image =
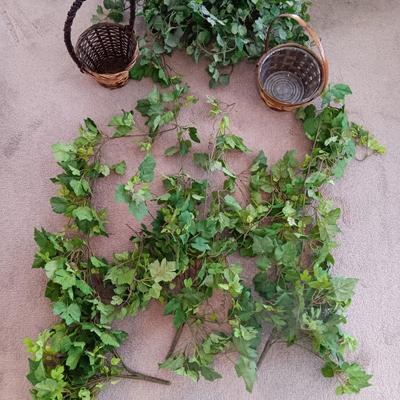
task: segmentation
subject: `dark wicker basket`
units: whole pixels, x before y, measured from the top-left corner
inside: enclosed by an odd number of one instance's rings
[[[320,95],[325,88],[328,82],[329,69],[323,48],[317,34],[307,25],[305,21],[295,14],[282,14],[273,20],[268,29],[266,40],[266,52],[259,62],[258,67],[258,83],[260,94],[265,103],[271,108],[281,111],[290,111],[305,105]],[[310,49],[294,43],[283,44],[270,49],[268,45],[273,23],[279,18],[287,17],[295,19],[305,30],[318,48],[320,54],[320,58]]]
[[[85,0],[75,0],[68,14],[64,28],[64,40],[69,53],[81,71],[89,74],[95,78],[97,82],[106,87],[111,88],[117,88],[125,85],[129,77],[129,71],[135,63],[139,53],[137,41],[135,35],[134,28],[136,5],[134,0],[130,0],[130,17],[129,24],[125,26],[119,24],[106,22],[97,23],[84,31],[80,36],[74,49],[71,40],[71,27],[76,14]]]

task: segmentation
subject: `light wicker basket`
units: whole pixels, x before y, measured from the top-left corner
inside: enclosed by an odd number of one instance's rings
[[[270,108],[280,111],[290,111],[305,105],[313,100],[320,95],[327,85],[329,77],[329,67],[323,47],[317,34],[302,18],[294,14],[281,14],[272,21],[267,32],[265,44],[265,53],[259,61],[257,70],[259,91],[262,99]],[[280,18],[291,18],[297,21],[307,33],[317,47],[319,52],[319,56],[310,49],[295,43],[286,43],[269,49],[269,40],[274,22]]]
[[[81,71],[90,75],[100,84],[105,87],[113,89],[121,87],[125,85],[129,78],[129,71],[135,63],[139,54],[138,44],[136,38],[134,30],[134,26],[136,10],[135,9],[136,5],[134,0],[130,0],[130,17],[129,24],[125,26],[116,23],[104,22],[98,23],[85,30],[79,37],[74,50],[71,40],[71,32],[72,24],[77,12],[83,4],[85,0],[75,0],[68,14],[64,28],[64,39],[68,52]]]

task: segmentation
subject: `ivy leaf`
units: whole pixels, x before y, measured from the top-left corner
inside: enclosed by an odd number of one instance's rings
[[[335,373],[335,371],[334,367],[333,367],[331,362],[327,362],[321,369],[321,371],[324,377],[329,378],[330,378],[334,377]]]
[[[256,380],[256,374],[257,370],[255,361],[249,359],[243,356],[239,356],[239,358],[235,366],[235,368],[237,375],[243,378],[245,382],[247,391],[251,392],[253,388],[254,384]]]
[[[151,154],[148,154],[144,159],[140,165],[139,168],[139,175],[142,182],[149,183],[153,181],[154,179],[154,172],[156,164],[155,160]]]
[[[119,184],[116,189],[115,198],[117,203],[128,203],[128,204],[132,201],[132,197],[130,193],[125,189],[125,185],[123,184]]]
[[[77,343],[74,343],[74,345],[68,352],[68,356],[66,361],[66,365],[72,370],[76,369],[76,368],[83,353],[83,351],[85,344],[86,343],[82,342],[77,346]]]
[[[69,204],[67,200],[61,197],[52,197],[50,200],[51,206],[53,211],[58,214],[62,214],[66,213],[67,209],[67,208]]]
[[[197,128],[193,127],[190,127],[188,130],[190,139],[195,142],[198,143],[200,143],[200,139],[198,135],[198,131]]]
[[[165,150],[165,155],[169,157],[174,155],[178,153],[179,152],[179,148],[177,146],[173,146],[168,148]]]
[[[79,322],[80,321],[81,311],[79,305],[75,303],[73,303],[67,306],[65,303],[61,302],[56,302],[53,307],[53,310],[56,315],[60,316],[65,321],[67,325],[70,325],[75,322]]]
[[[103,332],[100,337],[102,341],[105,345],[108,345],[114,347],[114,348],[119,347],[120,344],[113,335],[109,334],[111,333]]]
[[[163,363],[159,364],[160,369],[161,368],[168,369],[172,371],[175,371],[183,367],[184,363],[184,357],[182,354],[178,354],[165,360]]]
[[[70,144],[66,144],[59,143],[52,145],[53,154],[55,158],[58,162],[66,162],[72,159],[76,150],[74,146]]]
[[[193,158],[194,164],[203,169],[207,171],[209,169],[210,165],[210,157],[208,153],[195,153],[194,155],[193,153]]]
[[[75,218],[81,221],[91,221],[93,220],[93,216],[91,208],[87,206],[83,206],[75,209],[72,213]]]
[[[65,259],[63,258],[56,258],[58,259],[54,259],[46,263],[44,269],[45,267],[46,274],[49,279],[51,279],[53,278],[56,271],[63,268],[63,267],[65,263]]]
[[[271,238],[267,236],[263,237],[258,236],[254,236],[253,238],[253,242],[252,249],[254,253],[254,254],[259,255],[271,254],[273,252],[274,248],[274,244]]]
[[[203,253],[208,250],[210,250],[210,247],[207,240],[201,237],[196,237],[194,241],[191,243],[191,247],[197,250],[202,253]]]
[[[336,84],[334,85],[329,85],[328,89],[323,93],[322,98],[323,102],[322,103],[323,105],[327,105],[331,103],[333,101],[337,103],[341,103],[345,100],[345,96],[352,94],[352,92],[349,86],[345,84]]]
[[[122,115],[118,115],[113,117],[112,118],[108,125],[108,126],[112,127],[116,127],[116,129],[113,135],[114,138],[123,137],[129,134],[133,129],[135,124],[132,111],[128,112],[124,111]]]
[[[341,368],[341,372],[345,374],[346,378],[346,382],[335,390],[338,395],[347,394],[359,393],[361,389],[370,386],[369,380],[372,376],[366,373],[358,364],[354,363],[350,364],[345,362]]]
[[[139,202],[131,201],[128,206],[128,209],[138,222],[142,221],[148,214],[149,213],[148,208],[145,203],[146,202]]]
[[[124,175],[126,171],[127,166],[125,161],[124,160],[119,163],[112,165],[111,168],[116,174],[120,175]]]
[[[71,273],[63,269],[60,269],[55,271],[53,279],[54,282],[59,284],[62,288],[65,291],[74,286],[75,286],[76,282],[76,276]]]
[[[221,378],[223,377],[217,372],[213,369],[206,366],[202,366],[200,371],[202,375],[206,380],[210,381],[214,381]]]
[[[240,211],[242,208],[235,198],[234,197],[230,195],[226,195],[224,199],[225,204],[230,208],[235,211]]]
[[[44,367],[43,362],[42,360],[38,361],[35,361],[31,359],[29,359],[29,373],[27,376],[27,378],[32,385],[35,385],[40,382],[46,379],[46,371]]]
[[[172,261],[168,261],[164,258],[161,262],[157,260],[148,266],[149,271],[155,282],[170,282],[176,277],[176,273],[177,267],[176,262]]]
[[[334,295],[336,300],[339,301],[347,301],[351,299],[353,297],[354,293],[354,289],[356,284],[358,280],[353,278],[334,277],[330,280],[332,281],[332,285],[334,289]]]

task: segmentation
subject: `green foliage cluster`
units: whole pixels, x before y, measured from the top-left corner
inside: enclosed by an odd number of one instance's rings
[[[125,0],[103,0],[102,6],[99,4],[96,9],[96,14],[93,15],[91,19],[92,23],[98,23],[109,19],[117,23],[123,22],[124,16],[124,12],[126,8],[126,4]]]
[[[322,375],[339,379],[338,394],[356,393],[369,384],[370,376],[358,364],[345,361],[345,351],[355,349],[356,341],[342,330],[357,280],[333,275],[335,239],[340,211],[323,193],[322,188],[342,176],[359,143],[378,153],[385,151],[366,130],[348,120],[343,98],[351,91],[346,85],[334,85],[324,94],[322,110],[310,105],[297,113],[306,134],[313,144],[311,152],[300,162],[292,150],[270,169],[263,151],[254,157],[247,172],[238,174],[227,161],[228,155],[238,153],[251,154],[242,138],[230,132],[230,118],[215,99],[209,99],[211,115],[219,120],[214,142],[208,153],[193,152],[193,162],[204,176],[200,180],[181,170],[176,174],[163,177],[163,193],[157,195],[152,188],[158,168],[151,152],[152,143],[168,130],[177,134],[178,145],[166,151],[166,156],[188,156],[192,146],[200,141],[196,128],[181,126],[178,121],[179,109],[195,102],[185,85],[178,84],[167,91],[153,90],[146,99],[139,100],[136,109],[145,117],[147,130],[144,135],[131,133],[139,130],[132,111],[113,117],[108,126],[114,131],[110,137],[100,131],[92,120],[86,119],[76,140],[69,144],[53,145],[54,156],[63,172],[52,181],[60,187],[58,196],[51,199],[52,210],[67,217],[68,223],[62,234],[35,229],[35,240],[38,246],[33,267],[44,269],[48,280],[46,291],[54,312],[61,321],[41,333],[35,341],[27,339],[26,344],[31,354],[29,379],[32,384],[32,397],[37,400],[94,399],[105,383],[122,379],[139,379],[164,384],[168,382],[136,372],[127,367],[116,352],[128,335],[112,327],[113,321],[135,315],[152,301],[163,303],[165,315],[171,315],[177,334],[161,367],[197,381],[201,377],[211,381],[222,377],[213,367],[216,356],[236,353],[235,368],[250,392],[255,384],[257,371],[269,347],[277,341],[303,345],[323,360]],[[135,175],[116,188],[116,201],[128,204],[129,211],[138,222],[147,221],[131,238],[131,249],[115,253],[111,261],[93,253],[89,242],[92,236],[107,236],[105,210],[97,210],[91,203],[94,182],[113,173],[123,175],[127,169],[125,161],[109,166],[101,162],[101,150],[109,141],[145,136],[139,144],[145,155]],[[231,259],[239,254],[258,268],[252,284],[243,278],[242,267]],[[272,331],[263,351],[259,350],[265,321]],[[182,331],[188,331],[192,339],[185,346],[180,345]],[[217,187],[209,183],[222,175],[223,183]]]
[[[177,48],[182,48],[197,62],[203,56],[209,59],[208,73],[211,77],[210,86],[225,85],[229,83],[230,72],[226,69],[245,59],[254,59],[260,57],[264,50],[266,29],[274,18],[283,13],[292,13],[300,15],[306,19],[309,19],[308,10],[311,1],[305,0],[275,0],[271,1],[257,0],[224,0],[220,1],[210,0],[149,0],[144,3],[143,14],[146,22],[155,39],[154,51],[157,55],[170,53]],[[277,21],[274,43],[290,40],[304,42],[306,37],[296,24],[289,20]]]

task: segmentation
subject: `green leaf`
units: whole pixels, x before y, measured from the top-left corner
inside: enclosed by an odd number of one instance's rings
[[[200,139],[198,135],[198,131],[197,128],[193,127],[190,127],[188,130],[190,139],[195,142],[198,143],[200,143]]]
[[[67,200],[63,198],[59,197],[53,197],[50,199],[50,203],[53,211],[58,214],[64,214],[67,210],[67,208],[69,204]]]
[[[226,195],[224,199],[225,204],[230,208],[235,211],[239,211],[242,209],[240,205],[234,197],[230,195]]]
[[[169,282],[173,280],[176,276],[176,272],[177,268],[176,262],[172,261],[168,261],[164,258],[161,262],[157,260],[148,266],[149,271],[155,282]]]
[[[367,374],[358,364],[354,363],[350,364],[348,363],[344,363],[340,370],[345,374],[346,378],[346,382],[340,386],[336,389],[336,393],[340,395],[343,394],[348,394],[359,393],[361,389],[370,386],[369,381],[372,375]]]
[[[177,146],[173,146],[168,148],[165,150],[165,155],[168,156],[172,156],[178,153],[179,152],[179,148]]]
[[[71,186],[76,196],[81,197],[85,197],[83,196],[87,195],[89,186],[86,180],[71,180],[70,182],[70,186]]]
[[[353,94],[349,86],[345,84],[336,84],[334,85],[329,85],[328,89],[323,93],[322,97],[323,101],[323,105],[331,104],[329,102],[333,101],[337,103],[342,103],[347,95]]]
[[[82,206],[84,207],[79,207],[75,209],[72,213],[73,216],[77,219],[81,221],[91,221],[93,220],[93,216],[91,208],[87,206]]]
[[[54,259],[46,263],[44,269],[45,267],[46,274],[49,279],[51,279],[53,278],[56,271],[63,268],[63,267],[65,263],[65,259],[61,258],[57,258],[59,259]]]
[[[111,169],[117,174],[120,175],[124,175],[126,171],[127,166],[125,161],[124,160],[119,163],[112,165]]]
[[[274,244],[271,238],[267,236],[263,237],[258,236],[254,236],[253,238],[253,242],[252,249],[254,253],[254,254],[259,255],[271,254],[273,252],[274,248]]]
[[[29,373],[27,376],[27,378],[32,385],[35,385],[40,382],[46,379],[46,371],[44,367],[43,362],[42,360],[38,361],[35,361],[31,359],[29,359]]]
[[[332,363],[328,362],[321,368],[322,375],[327,378],[331,378],[334,377],[335,373],[335,371],[333,367],[332,368]]]
[[[139,175],[142,182],[149,183],[153,181],[154,179],[154,174],[156,163],[152,155],[151,154],[147,154],[142,162],[139,167]]]
[[[211,249],[207,240],[201,237],[196,237],[191,243],[191,247],[203,253]]]
[[[55,158],[58,162],[66,162],[72,159],[74,156],[76,150],[74,146],[69,144],[67,144],[57,143],[52,146],[53,154]]]
[[[135,202],[133,201],[129,203],[128,208],[129,212],[133,215],[138,222],[142,221],[148,214],[149,212],[145,202]]]
[[[128,203],[128,204],[132,201],[132,197],[130,193],[125,189],[125,185],[123,184],[119,184],[116,189],[115,198],[117,203]]]
[[[338,301],[346,301],[351,300],[354,294],[354,289],[356,284],[358,280],[353,278],[333,277],[332,280],[332,284],[333,286],[335,299]]]
[[[115,348],[120,346],[120,344],[112,334],[105,332],[103,333],[102,333],[100,338],[105,345],[107,345],[111,346]]]
[[[254,361],[242,356],[240,356],[235,366],[235,369],[237,373],[237,375],[243,378],[245,382],[247,391],[251,392],[253,388],[254,384],[256,380],[256,374],[257,370],[255,361]]]
[[[68,356],[66,361],[66,365],[72,370],[76,369],[76,368],[83,353],[84,344],[83,342],[81,346],[76,346],[74,345],[68,352]]]
[[[123,20],[123,13],[119,11],[115,10],[113,10],[108,14],[108,18],[109,18],[115,22],[117,23],[121,23]]]
[[[184,356],[180,354],[179,354],[165,360],[163,363],[159,364],[159,367],[164,369],[168,369],[172,371],[175,371],[183,367],[184,363]]]
[[[113,135],[114,138],[123,137],[129,134],[133,129],[135,124],[133,115],[133,111],[127,112],[124,111],[122,115],[118,115],[113,117],[112,118],[108,125],[108,126],[112,127],[116,127],[116,129]]]
[[[208,153],[195,153],[194,155],[193,153],[193,158],[194,164],[203,169],[207,171],[209,169],[210,163],[210,157]]]
[[[210,381],[214,381],[221,378],[223,377],[217,372],[213,369],[206,366],[202,366],[200,371],[202,375],[206,380]]]
[[[79,322],[80,321],[81,311],[79,305],[75,303],[73,303],[67,306],[65,303],[61,302],[56,302],[53,307],[53,310],[55,314],[61,317],[65,321],[67,325],[70,325],[75,322]]]

